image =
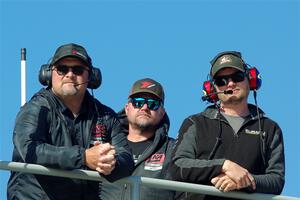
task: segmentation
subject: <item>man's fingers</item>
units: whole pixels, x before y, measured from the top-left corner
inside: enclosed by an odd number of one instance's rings
[[[214,177],[211,181],[212,184],[215,185],[219,179],[218,177]]]
[[[211,179],[212,184],[214,184],[215,188],[219,189],[221,191],[226,192],[230,191],[235,190],[237,189],[237,185],[235,181],[233,180],[228,176],[224,174],[222,174],[218,175],[219,176],[212,178],[214,179]]]
[[[111,145],[108,143],[103,143],[105,144],[100,144],[99,147],[99,154],[102,155],[111,154],[115,154],[116,152],[115,147]]]
[[[234,187],[234,183],[232,182],[228,182],[230,183],[226,183],[228,184],[224,187],[223,192],[228,192],[233,190],[237,188]]]
[[[256,183],[254,178],[250,173],[249,175],[250,182],[249,187],[251,184],[252,189],[255,190],[256,188]]]
[[[115,160],[115,155],[104,155],[100,157],[99,156],[99,161],[97,162],[102,163],[109,163]]]
[[[223,189],[222,185],[224,184],[225,180],[225,178],[221,177],[223,178],[219,178],[215,185],[216,188],[222,191]]]
[[[248,171],[248,170],[242,167],[236,163],[232,162],[233,161],[226,160],[223,165],[222,169],[226,175],[230,177],[236,184],[237,185],[237,189],[240,189],[245,188],[251,186],[253,189],[256,188],[255,182],[253,177],[252,176]]]
[[[116,162],[114,159],[111,163],[98,163],[98,165],[96,169],[99,173],[101,173],[105,175],[108,175],[114,170]]]
[[[104,169],[108,169],[108,170],[115,166],[116,160],[114,156],[115,155],[105,155],[107,156],[103,156],[99,158],[99,163],[98,161],[97,166],[101,168],[102,170]]]
[[[110,174],[112,170],[108,170],[110,171],[102,169],[101,167],[97,167],[96,170],[97,171],[102,174],[107,175],[109,175]]]

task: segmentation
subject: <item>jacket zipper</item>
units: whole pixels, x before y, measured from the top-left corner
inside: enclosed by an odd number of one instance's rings
[[[121,200],[124,200],[126,191],[127,189],[127,184],[124,184],[121,196]]]

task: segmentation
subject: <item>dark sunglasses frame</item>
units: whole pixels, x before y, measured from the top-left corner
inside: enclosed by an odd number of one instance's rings
[[[150,98],[134,97],[129,99],[129,102],[132,103],[133,107],[136,108],[142,108],[146,103],[148,108],[148,109],[153,110],[155,111],[159,109],[162,104],[161,100]]]
[[[221,76],[216,76],[213,81],[215,85],[219,87],[224,86],[226,86],[231,78],[232,82],[236,83],[244,81],[244,80],[246,76],[246,74],[245,73],[241,71],[238,71],[232,74]]]
[[[56,65],[54,68],[54,69],[59,75],[63,76],[65,75],[71,70],[73,74],[78,75],[82,75],[86,69],[87,72],[88,71],[90,70],[88,68],[81,65],[75,65],[71,66],[65,65]]]

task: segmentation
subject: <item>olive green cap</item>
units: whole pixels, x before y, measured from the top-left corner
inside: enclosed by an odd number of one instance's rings
[[[154,80],[149,78],[146,78],[139,80],[134,83],[129,93],[129,98],[137,94],[142,93],[149,93],[154,95],[160,99],[163,103],[165,97],[163,88],[161,84]]]
[[[211,62],[212,66],[210,74],[212,78],[218,73],[221,69],[231,67],[239,70],[245,72],[246,68],[245,67],[244,61],[242,60],[240,52],[228,51],[224,52],[222,52],[217,55]]]

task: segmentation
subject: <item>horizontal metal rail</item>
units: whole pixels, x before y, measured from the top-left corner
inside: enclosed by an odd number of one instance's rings
[[[174,181],[151,178],[145,177],[132,176],[116,181],[116,184],[124,184],[124,183],[132,185],[131,189],[132,195],[132,200],[139,200],[139,195],[140,185],[149,187],[176,191],[189,192],[203,194],[226,197],[241,199],[254,200],[300,200],[300,198],[287,196],[256,193],[251,194],[239,192],[229,192],[225,193],[220,191],[214,187],[210,186],[197,184]],[[97,172],[93,171],[75,169],[77,170],[63,170],[50,168],[40,165],[23,163],[3,161],[0,161],[0,169],[4,170],[24,172],[25,173],[39,174],[52,176],[56,176],[70,178],[89,180],[96,181],[107,181],[100,176]]]

